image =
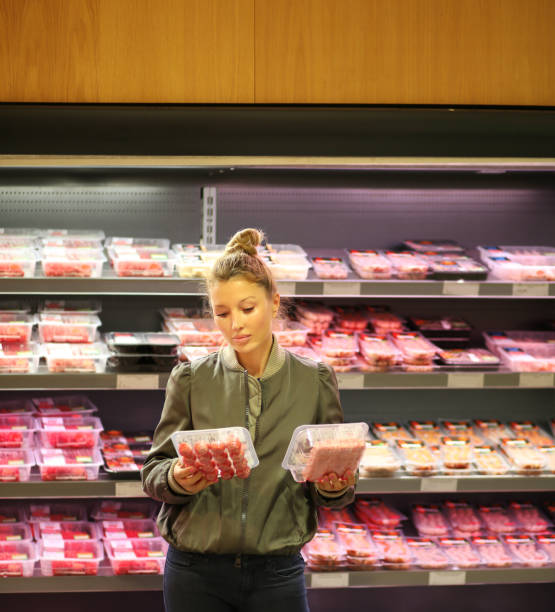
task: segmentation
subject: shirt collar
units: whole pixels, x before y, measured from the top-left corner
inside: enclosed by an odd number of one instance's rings
[[[260,379],[260,380],[264,380],[276,374],[284,364],[286,355],[285,351],[279,344],[274,335],[272,345],[272,346],[266,367]],[[229,345],[227,345],[220,350],[220,354],[225,366],[230,369],[240,371],[244,371],[244,369],[238,361],[236,355],[235,350]]]

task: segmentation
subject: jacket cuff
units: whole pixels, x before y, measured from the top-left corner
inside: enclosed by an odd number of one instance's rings
[[[315,487],[319,495],[325,498],[328,498],[332,499],[340,497],[344,495],[347,491],[349,487],[347,486],[342,489],[338,491],[331,492],[321,489],[317,483],[315,483]]]
[[[175,479],[173,475],[175,465],[176,465],[180,458],[175,458],[170,465],[167,475],[168,484],[171,490],[175,493],[181,495],[186,495],[188,496],[193,494],[184,489]]]

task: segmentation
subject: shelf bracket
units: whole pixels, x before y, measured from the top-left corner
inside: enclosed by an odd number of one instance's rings
[[[201,244],[208,246],[216,245],[217,201],[217,191],[215,187],[203,187],[201,190],[202,205],[201,224]]]

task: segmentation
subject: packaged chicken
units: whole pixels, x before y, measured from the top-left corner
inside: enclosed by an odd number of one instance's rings
[[[427,505],[417,504],[412,507],[412,520],[420,536],[445,536],[449,535],[449,525],[439,505]]]
[[[552,473],[555,473],[555,444],[550,445],[537,446],[538,451],[544,456],[545,461],[547,470]]]
[[[317,276],[322,279],[347,279],[349,272],[349,268],[343,261],[341,258],[333,257],[315,257],[311,259],[314,271]]]
[[[450,566],[450,562],[447,556],[434,540],[420,537],[422,538],[407,538],[406,542],[411,554],[411,558],[413,566],[423,569],[445,569]]]
[[[392,530],[400,528],[401,524],[407,517],[389,505],[378,499],[371,499],[367,500],[356,500],[354,507],[354,512],[357,519],[365,523],[370,529],[374,529]]]
[[[511,472],[512,468],[503,455],[498,452],[495,447],[487,445],[474,445],[474,465],[476,470],[479,474],[494,475],[503,475]]]
[[[379,552],[370,537],[367,527],[363,524],[347,523],[339,522],[334,525],[334,532],[339,543],[345,553],[345,558],[347,567],[352,570],[369,570],[375,568],[379,565]]]
[[[513,515],[519,526],[519,531],[533,534],[543,532],[553,527],[553,523],[533,504],[513,501],[509,503],[509,508]]]
[[[404,462],[405,471],[410,475],[417,476],[429,476],[437,474],[441,471],[441,462],[440,458],[434,455],[429,447],[422,440],[397,440],[397,446]]]
[[[440,548],[447,556],[453,569],[460,569],[475,568],[482,565],[482,560],[480,556],[469,541],[463,537],[454,537],[442,537],[438,538],[437,542]]]
[[[398,350],[387,336],[374,334],[361,333],[358,337],[360,353],[369,364],[381,370],[385,370],[394,366],[400,359],[400,354]]]
[[[439,349],[418,332],[392,332],[390,337],[395,345],[402,354],[403,362],[410,365],[422,365],[427,366],[432,364],[435,354],[439,352]]]
[[[390,312],[382,307],[367,306],[368,315],[368,319],[375,333],[379,335],[384,335],[395,332],[399,333],[404,330],[404,322],[400,317]]]
[[[468,420],[442,420],[440,423],[440,427],[444,433],[448,435],[448,436],[460,438],[468,440],[473,446],[478,445],[483,445],[484,443],[483,439],[475,432],[472,426],[472,421]]]
[[[444,469],[444,473],[449,474],[458,474],[471,473],[473,466],[473,449],[471,444],[467,438],[443,437],[440,445]]]
[[[344,423],[342,424],[306,425],[297,427],[294,431],[282,465],[284,469],[289,469],[294,479],[298,482],[310,481],[317,482],[325,475],[334,473],[340,478],[349,472],[356,473],[365,448],[365,442],[368,432],[368,425],[364,423]]]
[[[510,431],[504,424],[497,420],[481,420],[479,419],[474,421],[474,429],[485,441],[491,444],[499,444],[504,439],[512,437],[512,435]]]
[[[397,440],[412,440],[416,439],[399,423],[395,422],[374,422],[372,425],[373,432],[376,436],[378,438],[394,445]]]
[[[502,538],[508,550],[513,556],[517,563],[521,564],[527,567],[541,567],[547,565],[551,562],[550,556],[543,549],[539,547],[537,542],[532,536],[524,534],[511,534],[509,535],[503,535]]]
[[[373,250],[349,250],[348,255],[351,266],[360,277],[364,279],[375,280],[382,280],[391,278],[392,274],[392,266],[390,261],[380,252]]]
[[[383,440],[371,440],[366,442],[366,446],[360,464],[360,475],[367,478],[384,477],[391,477],[401,468],[402,462],[395,452],[387,442]]]
[[[481,519],[484,524],[485,529],[493,534],[504,534],[516,532],[518,527],[514,519],[506,508],[501,505],[491,505],[487,506],[483,505],[478,507],[478,512]]]
[[[303,551],[307,561],[307,567],[312,570],[319,571],[333,570],[344,566],[346,562],[345,553],[334,532],[328,529],[319,529],[314,536],[313,539],[304,546]]]
[[[452,529],[458,533],[462,533],[466,537],[472,535],[479,535],[483,528],[482,523],[474,507],[466,501],[456,501],[448,500],[443,505],[443,511]]]
[[[518,438],[520,439],[503,439],[501,442],[501,447],[514,466],[517,474],[535,474],[540,473],[545,470],[546,466],[545,456],[540,452],[526,439]]]
[[[485,566],[495,568],[510,567],[514,563],[513,558],[509,555],[505,546],[497,536],[480,535],[473,537],[471,541],[475,549],[482,559]]]
[[[523,438],[527,440],[532,444],[537,446],[554,444],[554,440],[544,429],[530,421],[513,421],[509,423],[509,427],[515,438]]]
[[[379,552],[380,557],[383,561],[383,565],[384,569],[397,570],[405,570],[410,568],[411,564],[411,552],[400,530],[371,530],[371,537]]]
[[[423,441],[428,445],[437,446],[441,444],[443,436],[444,435],[438,425],[432,421],[409,421],[409,430],[413,437]]]

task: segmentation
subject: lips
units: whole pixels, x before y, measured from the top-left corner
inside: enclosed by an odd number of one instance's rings
[[[243,335],[239,336],[236,336],[232,338],[234,341],[239,342],[248,340],[250,337],[250,335]]]

